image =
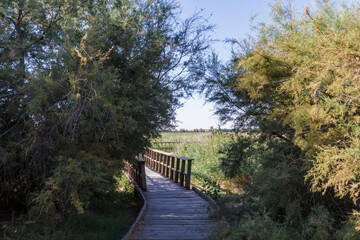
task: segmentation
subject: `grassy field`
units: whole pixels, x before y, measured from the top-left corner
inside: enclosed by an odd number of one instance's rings
[[[180,142],[173,151],[176,154],[194,159],[192,169],[192,178],[191,180],[192,184],[201,188],[208,194],[216,199],[221,191],[230,192],[239,192],[239,187],[235,181],[226,178],[223,171],[221,169],[221,159],[223,156],[222,152],[229,143],[233,142],[236,136],[231,133],[221,133],[223,134],[208,132],[166,132],[161,134],[161,138],[154,140],[154,142],[166,142],[170,141],[175,142]]]

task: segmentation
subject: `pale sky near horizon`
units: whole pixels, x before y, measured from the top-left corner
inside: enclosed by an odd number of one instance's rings
[[[275,1],[269,0],[180,0],[183,11],[182,16],[185,18],[190,16],[196,11],[203,10],[203,16],[207,17],[211,16],[208,23],[216,25],[212,37],[219,40],[234,39],[240,40],[247,37],[251,30],[251,18],[255,16],[254,23],[264,22],[266,23],[270,21],[270,4]],[[204,104],[204,99],[200,96],[196,95],[195,97],[186,101],[183,107],[177,110],[177,128],[192,129],[200,128],[207,129],[211,126],[217,127],[219,123],[217,116],[213,115],[214,111],[214,104]],[[218,54],[221,60],[225,61],[229,60],[231,53],[231,46],[223,43],[218,43],[212,46]],[[304,12],[306,4],[311,6],[314,1],[308,0],[294,0],[295,7],[299,13]],[[230,128],[232,124],[222,125],[223,128]]]

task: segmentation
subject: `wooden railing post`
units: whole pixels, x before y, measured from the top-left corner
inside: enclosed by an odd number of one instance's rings
[[[192,160],[188,160],[187,163],[187,171],[186,175],[185,188],[189,190],[190,188],[191,171],[191,166]]]
[[[171,162],[170,175],[170,179],[173,180],[174,178],[174,169],[175,157],[171,157]]]
[[[159,171],[160,167],[159,161],[160,159],[160,153],[156,153],[156,171]]]
[[[154,169],[155,169],[155,163],[154,158],[155,160],[155,152],[151,150],[151,168]]]
[[[169,165],[170,160],[170,156],[166,156],[166,177],[169,177],[169,171],[170,163]]]
[[[175,161],[176,161],[175,176],[175,181],[173,182],[178,183],[179,175],[180,160],[180,158],[179,160],[176,156]]]
[[[161,153],[162,159],[162,175],[165,175],[166,169],[165,170],[166,166],[165,164],[166,162],[166,156],[162,154]]]
[[[159,162],[159,167],[158,171],[161,175],[162,171],[162,154],[159,153],[159,155],[158,162],[159,160],[158,164]]]
[[[180,186],[184,186],[184,179],[185,165],[185,160],[182,159],[181,161],[181,165],[180,178]]]
[[[147,191],[146,179],[145,166],[145,161],[143,159],[137,158],[138,162],[139,179],[139,184],[141,188],[145,191]]]

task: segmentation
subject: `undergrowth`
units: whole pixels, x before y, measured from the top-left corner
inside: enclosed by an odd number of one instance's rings
[[[0,239],[9,240],[41,240],[45,239],[60,240],[111,240],[119,239],[126,234],[131,225],[134,221],[141,206],[140,200],[134,193],[134,189],[124,174],[120,177],[116,178],[119,191],[100,196],[91,200],[89,209],[82,214],[73,214],[69,215],[65,218],[58,218],[50,224],[46,222],[29,221],[23,216],[19,216],[11,221],[10,219],[4,219],[0,224],[2,228]]]
[[[225,225],[217,230],[217,234],[213,239],[253,239],[266,240],[270,239],[341,240],[355,240],[360,239],[360,231],[355,230],[358,223],[358,216],[348,217],[336,215],[338,206],[334,201],[328,202],[329,195],[308,192],[308,187],[304,181],[300,160],[303,156],[298,150],[288,143],[274,139],[265,139],[257,134],[231,134],[187,133],[165,133],[161,141],[179,141],[183,142],[173,151],[178,155],[193,158],[192,178],[191,182],[215,200],[219,206],[222,214],[229,221],[229,226]]]

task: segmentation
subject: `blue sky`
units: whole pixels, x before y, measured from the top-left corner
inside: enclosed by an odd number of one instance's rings
[[[270,22],[270,4],[274,1],[268,0],[179,0],[183,10],[182,16],[185,18],[190,16],[196,11],[203,9],[203,16],[207,17],[211,16],[208,21],[215,26],[213,37],[219,40],[232,39],[234,38],[240,40],[247,37],[247,34],[251,33],[251,18],[255,16],[254,23],[265,22]],[[210,126],[218,127],[219,122],[213,114],[213,105],[208,103],[204,105],[204,101],[201,96],[194,96],[194,98],[187,100],[183,107],[177,110],[177,114],[178,128],[192,129],[199,128],[210,128]],[[223,61],[229,60],[231,53],[231,46],[223,43],[217,43],[212,46]],[[305,6],[314,1],[308,0],[294,0],[293,3],[298,12],[304,12]],[[221,127],[231,127],[230,123]]]

